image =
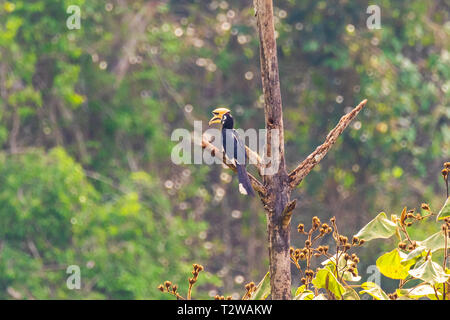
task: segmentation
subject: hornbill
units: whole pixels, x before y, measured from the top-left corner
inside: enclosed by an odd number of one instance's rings
[[[212,111],[214,117],[209,121],[209,125],[218,123],[222,124],[222,143],[225,153],[230,160],[233,161],[237,171],[239,184],[239,191],[243,194],[253,196],[255,195],[249,178],[246,169],[246,163],[247,157],[244,142],[239,137],[234,127],[234,121],[231,115],[231,111],[226,108],[218,108]]]

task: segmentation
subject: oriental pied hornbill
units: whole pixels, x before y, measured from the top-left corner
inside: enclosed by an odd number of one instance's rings
[[[218,123],[222,124],[222,144],[227,157],[235,164],[237,171],[239,183],[239,192],[246,195],[254,196],[254,192],[246,170],[246,158],[245,144],[239,137],[235,129],[233,129],[234,123],[230,110],[225,108],[217,108],[212,112],[214,116],[209,122],[209,125]]]

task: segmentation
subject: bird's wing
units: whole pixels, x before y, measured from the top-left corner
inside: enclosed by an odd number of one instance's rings
[[[237,163],[240,164],[245,165],[246,163],[246,155],[245,144],[244,142],[239,135],[237,131],[233,129],[232,132],[235,142],[235,149],[234,151],[235,155],[235,159],[237,159]]]
[[[243,142],[237,133],[234,129],[225,129],[223,133],[223,146],[226,154],[229,159],[235,160],[237,164],[245,164],[246,162],[245,146]]]

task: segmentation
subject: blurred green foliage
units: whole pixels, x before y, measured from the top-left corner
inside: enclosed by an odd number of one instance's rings
[[[171,132],[178,127],[192,129],[191,119],[207,120],[213,107],[224,104],[233,110],[239,128],[263,128],[258,39],[251,1],[82,1],[21,0],[0,2],[0,253],[0,298],[9,298],[16,290],[22,298],[162,298],[155,286],[169,278],[185,291],[191,262],[203,263],[207,272],[199,277],[199,296],[237,293],[244,281],[262,277],[266,273],[265,220],[261,205],[240,196],[229,171],[218,166],[193,165],[177,166],[170,162]],[[292,168],[322,142],[327,133],[350,107],[367,97],[370,102],[326,158],[304,181],[294,196],[301,200],[292,225],[314,215],[325,219],[335,215],[343,233],[354,232],[380,212],[399,213],[404,205],[419,206],[422,200],[437,208],[442,204],[443,187],[439,175],[440,165],[449,157],[450,35],[449,5],[444,1],[381,1],[381,30],[371,30],[366,27],[368,1],[308,1],[276,0],[275,17],[285,119],[287,163]],[[82,290],[68,290],[65,284],[67,265],[81,266]],[[78,5],[81,10],[81,29],[69,30],[66,25],[68,5]],[[382,251],[377,246],[366,253],[369,258]]]
[[[204,258],[201,251],[192,252],[185,242],[189,239],[194,244],[195,234],[205,229],[205,223],[170,215],[170,202],[156,187],[150,176],[143,172],[134,172],[126,183],[126,189],[116,193],[112,199],[102,199],[101,195],[88,180],[82,168],[61,148],[54,148],[47,154],[39,150],[30,150],[25,154],[12,157],[2,155],[0,161],[0,182],[3,187],[0,193],[0,205],[2,209],[1,232],[2,257],[0,261],[2,298],[7,297],[7,287],[22,293],[22,298],[116,298],[139,299],[155,296],[155,280],[170,275],[180,281],[180,274],[185,274],[189,267],[177,261],[189,261],[195,257],[199,259]],[[68,290],[66,286],[66,270],[69,265],[80,265],[83,290]],[[149,203],[158,203],[158,211],[149,207]]]

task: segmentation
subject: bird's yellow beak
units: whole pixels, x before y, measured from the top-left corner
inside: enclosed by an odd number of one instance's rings
[[[209,122],[209,125],[220,123],[221,123],[223,115],[229,112],[230,112],[230,110],[226,108],[220,107],[222,108],[217,108],[214,110],[212,112],[214,116]]]

